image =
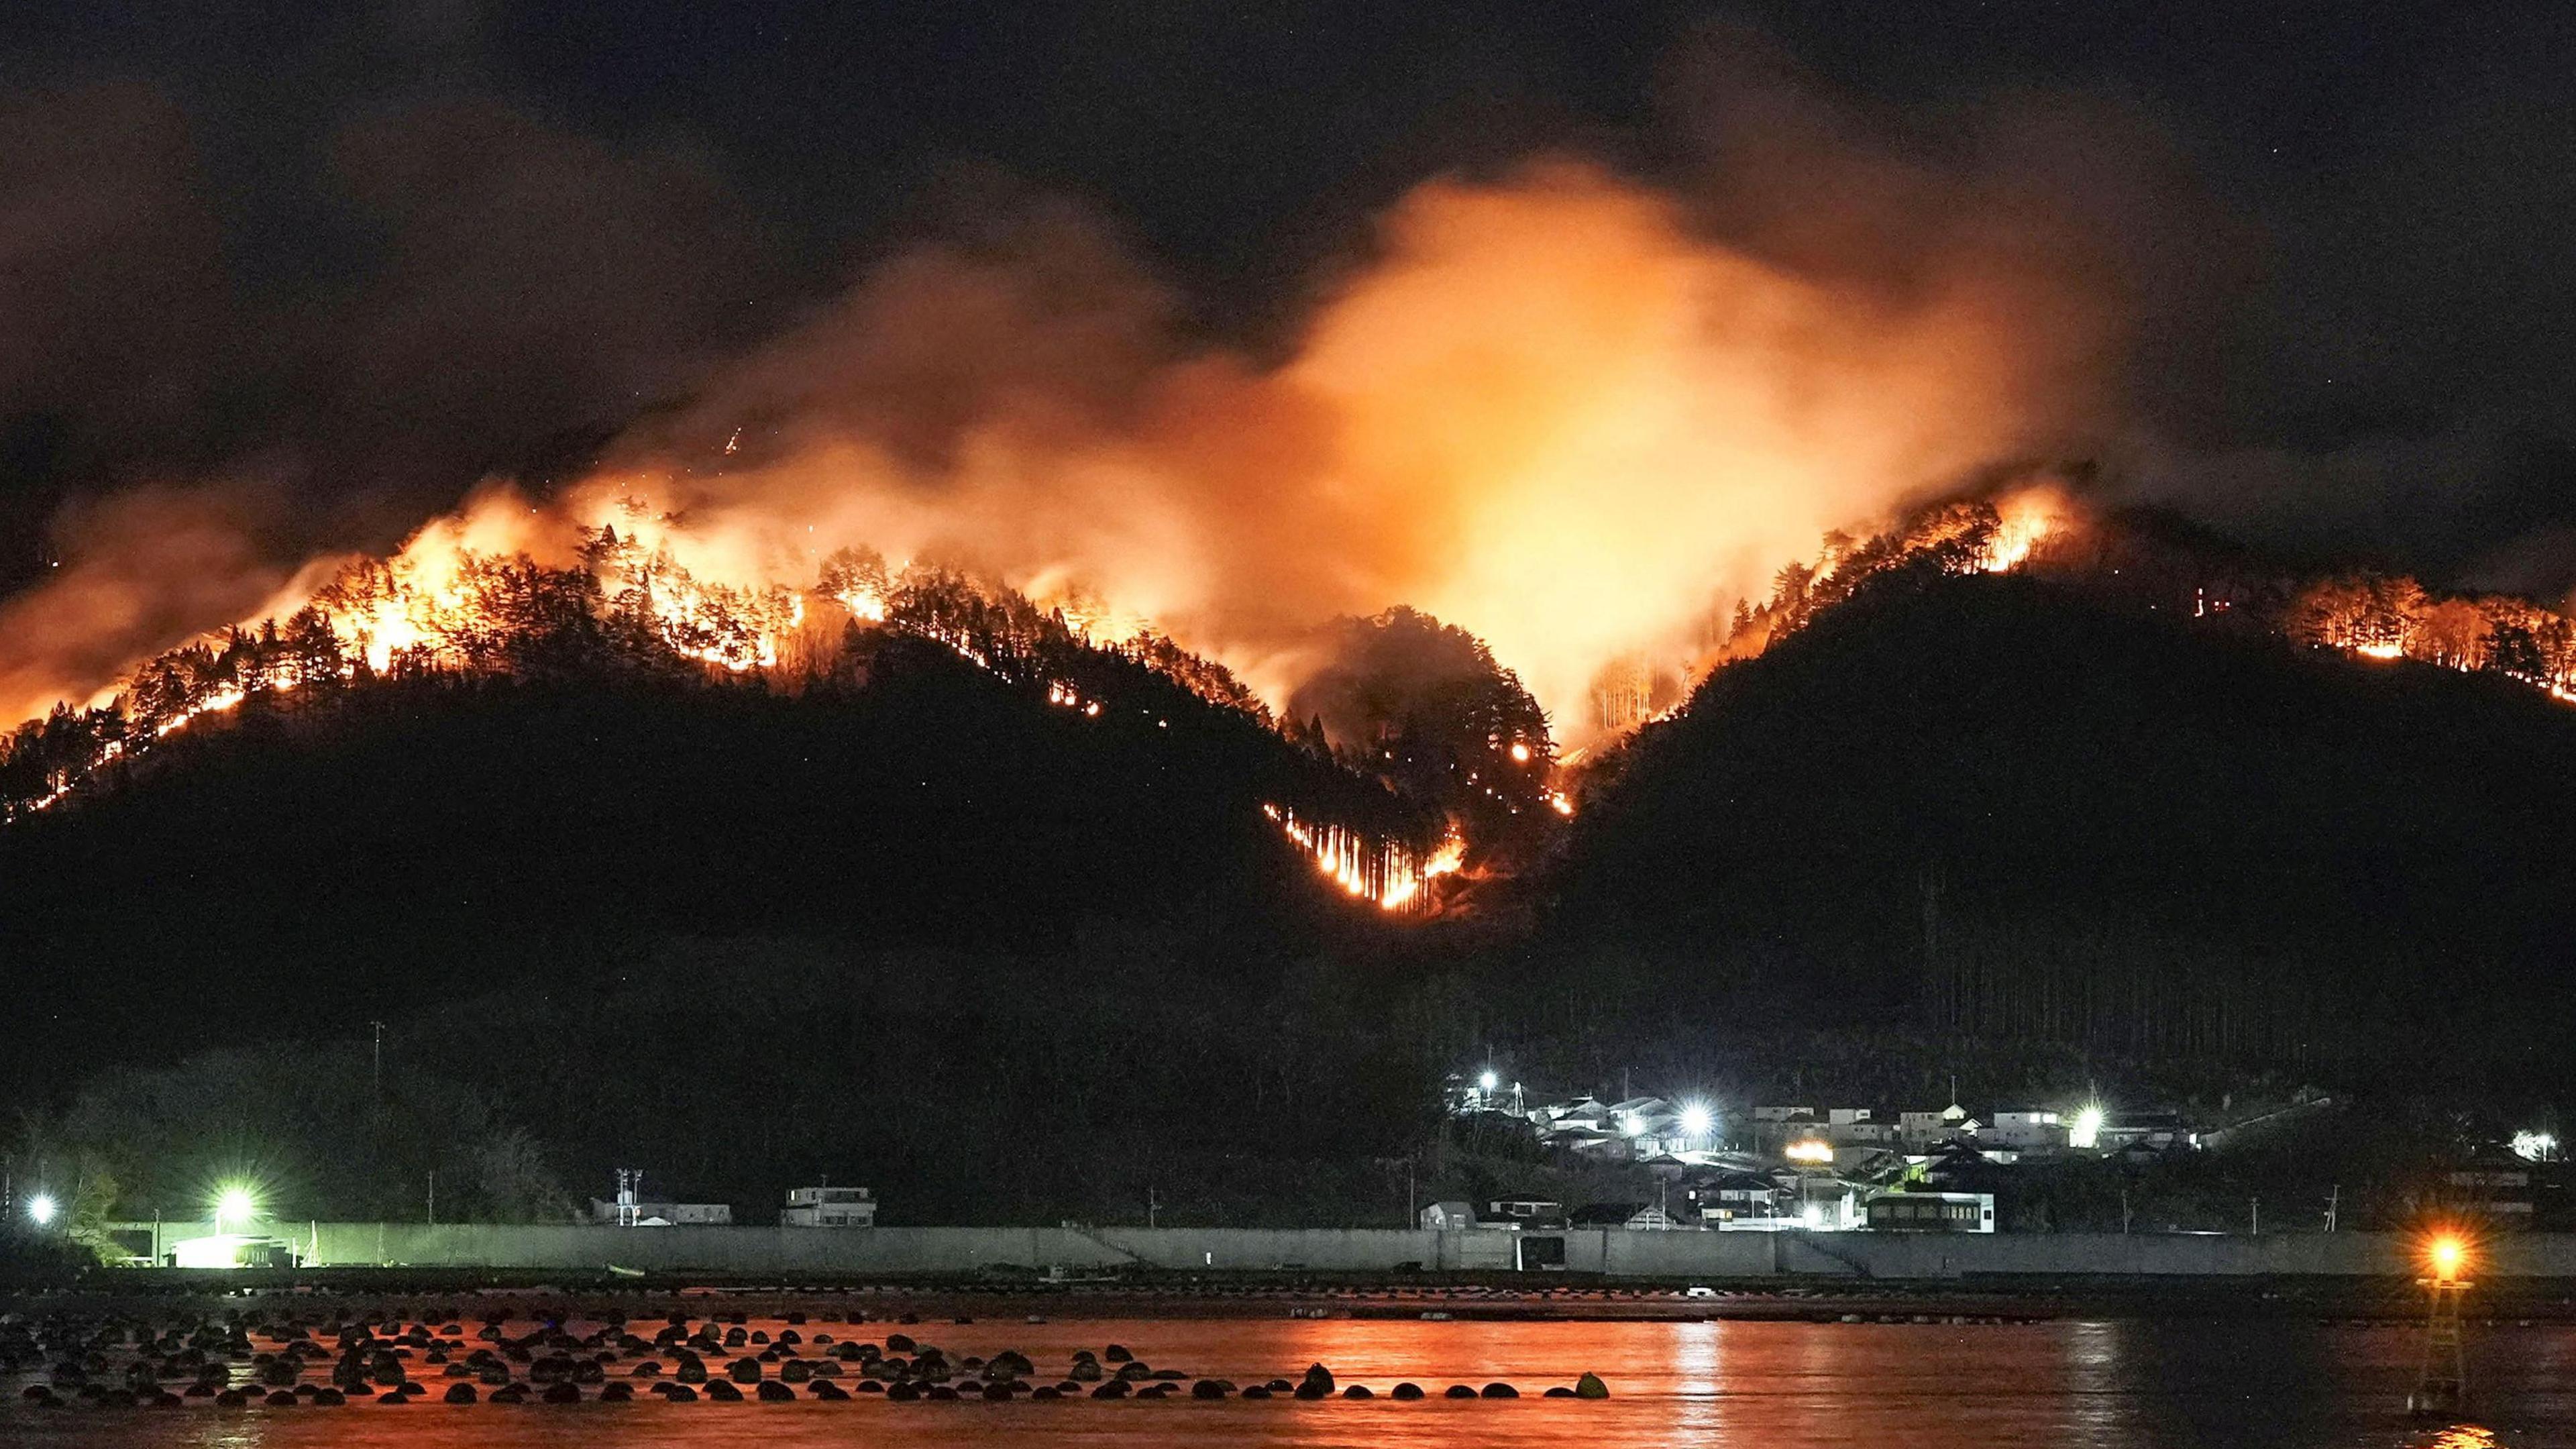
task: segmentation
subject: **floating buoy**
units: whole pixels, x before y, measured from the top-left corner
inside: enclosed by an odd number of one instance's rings
[[[1480,1396],[1489,1399],[1515,1399],[1519,1396],[1517,1391],[1512,1385],[1502,1382],[1493,1382],[1484,1386]]]
[[[1391,1397],[1398,1400],[1420,1400],[1426,1396],[1419,1385],[1409,1382],[1398,1382],[1391,1391]]]
[[[1451,1399],[1471,1399],[1477,1397],[1476,1389],[1466,1385],[1454,1385],[1444,1391],[1444,1397]]]

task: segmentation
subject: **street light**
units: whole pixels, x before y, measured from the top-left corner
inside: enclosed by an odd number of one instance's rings
[[[2077,1112],[2070,1126],[2069,1147],[2079,1150],[2097,1150],[2100,1132],[2106,1120],[2105,1110],[2097,1104],[2088,1104]]]
[[[2427,1249],[2427,1256],[2437,1281],[2443,1283],[2456,1282],[2466,1257],[2466,1246],[2458,1236],[2443,1233],[2432,1240]]]
[[[1680,1113],[1680,1124],[1685,1138],[1702,1139],[1709,1137],[1714,1131],[1714,1115],[1710,1108],[1701,1103],[1686,1103]]]
[[[37,1227],[42,1228],[50,1225],[57,1215],[58,1209],[57,1203],[50,1195],[39,1193],[30,1198],[27,1207],[28,1216]]]
[[[221,1236],[226,1219],[237,1219],[247,1224],[256,1212],[256,1202],[248,1188],[238,1185],[221,1188],[214,1206],[214,1225],[216,1234]]]
[[[1486,1093],[1491,1093],[1497,1090],[1499,1086],[1499,1078],[1496,1072],[1489,1069],[1482,1073],[1479,1079],[1479,1088]]]

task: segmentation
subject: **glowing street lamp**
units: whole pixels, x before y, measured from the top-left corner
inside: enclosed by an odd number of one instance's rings
[[[1497,1090],[1499,1086],[1499,1078],[1496,1072],[1489,1069],[1482,1073],[1479,1079],[1479,1088],[1486,1093],[1491,1093]]]
[[[2069,1147],[2079,1150],[2092,1150],[2098,1147],[2099,1134],[2106,1120],[2105,1110],[2097,1104],[2088,1104],[2076,1113],[2069,1127]]]
[[[2457,1235],[2443,1234],[2432,1239],[2427,1248],[2427,1259],[2438,1282],[2447,1284],[2457,1280],[2467,1255],[2465,1243]]]
[[[256,1202],[248,1189],[238,1184],[221,1188],[214,1206],[214,1225],[216,1234],[221,1236],[226,1219],[235,1219],[247,1224],[256,1214]]]
[[[49,1194],[37,1193],[30,1198],[27,1205],[28,1216],[38,1229],[49,1226],[57,1216],[59,1206]]]
[[[1688,1103],[1683,1106],[1680,1116],[1680,1125],[1684,1136],[1691,1139],[1705,1139],[1713,1133],[1715,1123],[1713,1112],[1703,1103]]]

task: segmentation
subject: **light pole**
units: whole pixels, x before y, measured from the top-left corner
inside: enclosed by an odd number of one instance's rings
[[[2427,1244],[2426,1257],[2432,1275],[2417,1280],[2431,1295],[2423,1364],[2417,1390],[2409,1396],[2409,1411],[2422,1415],[2450,1416],[2463,1412],[2468,1402],[2461,1303],[2472,1283],[2460,1276],[2468,1257],[2465,1243],[2456,1235],[2443,1233]]]

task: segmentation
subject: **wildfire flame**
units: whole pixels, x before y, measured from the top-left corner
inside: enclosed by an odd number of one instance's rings
[[[1997,501],[1998,523],[1981,566],[1988,572],[2009,572],[2027,563],[2035,548],[2065,528],[2072,506],[2064,493],[2053,485],[2040,484],[2018,490]]]
[[[1467,845],[1454,826],[1429,856],[1419,856],[1401,843],[1375,841],[1339,825],[1301,820],[1292,809],[1265,803],[1263,813],[1314,860],[1316,867],[1345,893],[1389,912],[1422,912],[1434,905],[1428,884],[1439,877],[1456,873],[1462,866]]]

